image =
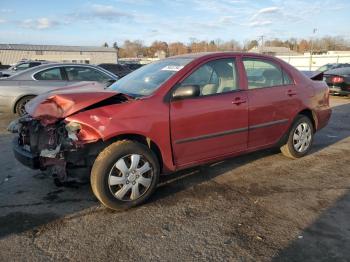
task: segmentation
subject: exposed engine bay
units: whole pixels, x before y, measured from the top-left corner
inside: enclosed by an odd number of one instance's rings
[[[76,122],[69,122],[62,118],[53,117],[49,115],[45,115],[45,110],[41,110],[40,117],[34,117],[26,115],[14,121],[9,125],[8,130],[13,133],[18,133],[18,137],[14,140],[14,152],[17,159],[25,165],[35,169],[39,169],[48,173],[55,177],[55,182],[63,184],[71,181],[82,182],[87,182],[89,178],[89,174],[94,161],[98,154],[106,145],[101,139],[94,137],[94,139],[87,141],[86,139],[92,137],[88,130],[85,130],[82,125]],[[81,112],[108,105],[122,103],[129,100],[122,94],[118,94],[111,97],[101,100],[78,111]],[[40,106],[54,100],[51,96],[50,98],[38,106]],[[55,107],[57,107],[62,111],[56,102]]]
[[[18,133],[18,136],[14,142],[18,148],[31,154],[33,158],[33,163],[31,167],[36,169],[45,170],[56,178],[57,182],[65,183],[73,178],[67,175],[74,175],[74,173],[79,173],[79,177],[74,177],[74,179],[84,183],[84,178],[81,171],[85,170],[85,176],[88,174],[89,170],[92,165],[95,154],[91,155],[89,151],[92,147],[78,143],[78,139],[76,134],[78,131],[75,126],[71,127],[63,121],[45,126],[42,125],[39,120],[34,119],[27,115],[20,118],[9,125],[9,132]],[[73,172],[77,171],[78,168],[80,172]]]

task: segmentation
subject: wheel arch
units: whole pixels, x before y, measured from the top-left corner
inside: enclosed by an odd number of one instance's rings
[[[16,114],[17,112],[16,113],[16,108],[18,104],[18,102],[24,98],[29,97],[33,97],[33,98],[37,96],[38,95],[32,94],[26,94],[22,95],[16,98],[15,102],[13,104],[12,108],[12,112]]]
[[[310,109],[306,108],[298,112],[294,117],[290,124],[290,125],[286,131],[277,143],[278,148],[279,147],[285,144],[288,138],[288,135],[292,127],[298,116],[302,115],[308,117],[312,123],[314,132],[317,130],[318,123],[316,114]]]
[[[154,153],[157,158],[157,159],[159,163],[160,169],[161,172],[163,169],[163,157],[159,146],[150,138],[146,136],[138,134],[129,133],[127,134],[123,134],[115,136],[103,142],[108,145],[121,140],[130,140],[138,142],[146,146]]]
[[[305,109],[299,112],[295,117],[293,121],[293,123],[298,115],[303,115],[309,118],[312,123],[314,131],[314,133],[317,129],[318,125],[318,120],[315,112],[310,109],[306,108],[308,109]]]

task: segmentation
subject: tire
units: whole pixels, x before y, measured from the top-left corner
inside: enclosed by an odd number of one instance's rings
[[[97,157],[93,165],[91,173],[91,186],[94,194],[102,204],[108,208],[115,210],[121,210],[130,208],[144,203],[152,194],[155,190],[159,179],[160,170],[157,158],[153,152],[147,147],[140,143],[128,140],[122,140],[114,143],[105,148]]]
[[[313,125],[311,121],[308,117],[302,115],[298,115],[289,131],[287,142],[280,149],[283,155],[290,158],[295,159],[300,158],[306,155],[310,151],[313,141],[314,134],[314,130]],[[300,139],[298,139],[298,134],[299,136]]]
[[[15,109],[15,113],[19,116],[24,116],[22,115],[26,114],[25,108],[25,104],[35,97],[36,96],[26,96],[22,98],[16,103]]]

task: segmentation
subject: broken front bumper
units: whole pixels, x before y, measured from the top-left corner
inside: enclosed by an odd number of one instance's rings
[[[33,169],[39,169],[40,167],[40,165],[39,156],[37,156],[26,150],[21,146],[20,146],[18,142],[18,138],[15,138],[13,141],[13,152],[15,157],[18,161],[24,165]]]

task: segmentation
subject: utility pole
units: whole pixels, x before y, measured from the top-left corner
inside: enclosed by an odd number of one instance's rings
[[[261,53],[263,53],[264,45],[264,35],[262,35],[257,37],[259,38],[257,39],[261,40]]]
[[[311,37],[310,53],[309,69],[309,71],[313,71],[311,70],[312,68],[312,64],[313,60],[312,62],[313,50],[313,37],[316,33],[318,29],[316,28],[314,28],[313,31],[313,35]]]
[[[116,51],[116,55],[117,57],[116,62],[118,65],[119,61],[119,51],[120,49],[116,41],[115,43],[114,41],[113,46],[113,47]]]

